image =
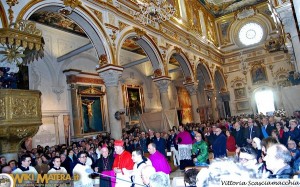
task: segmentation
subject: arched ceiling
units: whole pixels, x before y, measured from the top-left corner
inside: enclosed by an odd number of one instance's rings
[[[153,69],[152,65],[147,56],[147,55],[137,42],[132,39],[134,38],[127,38],[122,45],[122,48],[120,56],[120,65],[126,68],[134,67],[136,69],[146,76],[153,75]],[[84,31],[78,26],[75,22],[59,13],[55,12],[45,11],[38,11],[30,16],[29,20],[57,29],[73,34],[80,35],[80,36],[88,38]],[[172,56],[168,64],[168,69],[170,74],[172,74],[172,79],[177,79],[182,78],[182,74],[180,66],[176,59]],[[91,49],[92,45],[87,44],[85,49]],[[84,49],[79,49],[74,51],[78,52],[79,51],[83,53]],[[61,58],[64,59],[64,57]]]
[[[224,16],[225,15],[233,12],[240,9],[250,6],[258,4],[264,2],[268,1],[266,0],[198,0],[204,7],[216,17]]]

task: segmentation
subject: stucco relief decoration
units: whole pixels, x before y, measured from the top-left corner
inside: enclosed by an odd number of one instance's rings
[[[146,35],[146,32],[143,30],[139,28],[135,27],[134,30],[134,31],[137,35],[138,36],[134,38],[137,40],[138,40],[142,38],[142,37]]]
[[[282,36],[278,36],[280,37],[275,37],[277,38],[270,37],[270,39],[265,42],[265,44],[264,48],[270,53],[280,51],[285,51],[283,52],[287,53],[287,49],[285,45],[284,40]]]
[[[66,15],[70,15],[75,8],[79,7],[82,3],[80,0],[63,0],[63,2],[66,7],[66,8],[60,10],[60,13],[62,13]]]
[[[246,83],[245,79],[237,76],[237,77],[234,78],[231,82],[231,87],[233,88],[242,87],[246,85]]]
[[[191,76],[187,76],[185,80],[185,83],[192,83],[193,81],[192,77]]]
[[[275,74],[275,78],[274,78],[277,83],[278,86],[287,87],[285,86],[290,86],[291,84],[288,80],[288,70],[287,70],[282,67],[281,67],[273,74]]]
[[[181,54],[179,53],[183,53],[181,48],[180,48],[176,46],[174,48],[176,52],[176,53]]]
[[[254,9],[252,8],[248,8],[250,9],[245,9],[240,12],[238,12],[236,16],[237,20],[240,20],[254,16],[256,13]]]
[[[12,103],[12,117],[15,118],[24,118],[37,117],[38,113],[37,112],[38,101],[34,99],[30,98],[13,98]]]
[[[5,119],[6,118],[5,107],[5,99],[4,98],[0,98],[0,118],[4,118]]]
[[[124,23],[124,22],[119,21],[119,30],[121,31],[125,28],[129,26],[129,25]]]
[[[108,64],[107,55],[106,54],[102,54],[100,57],[99,61],[99,65],[100,67],[104,65]]]
[[[212,89],[213,88],[212,84],[207,84],[206,87],[206,89]]]
[[[160,69],[156,69],[154,72],[154,77],[158,77],[162,76],[162,70]]]

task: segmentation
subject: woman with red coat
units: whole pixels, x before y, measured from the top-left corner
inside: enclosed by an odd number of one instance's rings
[[[232,136],[231,132],[228,130],[226,130],[227,141],[226,144],[226,148],[228,152],[233,152],[234,155],[236,148],[236,142],[234,136]]]

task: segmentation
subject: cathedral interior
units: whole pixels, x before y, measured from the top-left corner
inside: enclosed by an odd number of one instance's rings
[[[60,144],[86,137],[91,137],[100,132],[109,132],[113,138],[121,138],[123,128],[139,125],[146,130],[150,128],[161,130],[168,130],[174,125],[190,123],[197,123],[246,114],[271,113],[277,110],[285,110],[287,116],[291,116],[295,110],[299,110],[300,103],[298,86],[300,63],[299,27],[300,23],[300,0],[157,0],[51,0],[37,1],[0,0],[0,66],[3,78],[3,73],[19,74],[16,85],[1,82],[0,97],[0,133],[2,152],[14,152],[14,146],[29,137],[33,147]],[[21,38],[24,33],[29,33],[32,38],[25,37]],[[34,24],[27,27],[28,21]],[[8,89],[10,85],[17,89]],[[35,43],[38,38],[41,43]],[[40,31],[39,37],[35,34]]]

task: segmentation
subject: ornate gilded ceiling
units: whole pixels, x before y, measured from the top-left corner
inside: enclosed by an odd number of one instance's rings
[[[264,2],[268,1],[266,0],[198,0],[202,5],[216,17],[219,17],[230,13],[243,8],[254,5]]]

